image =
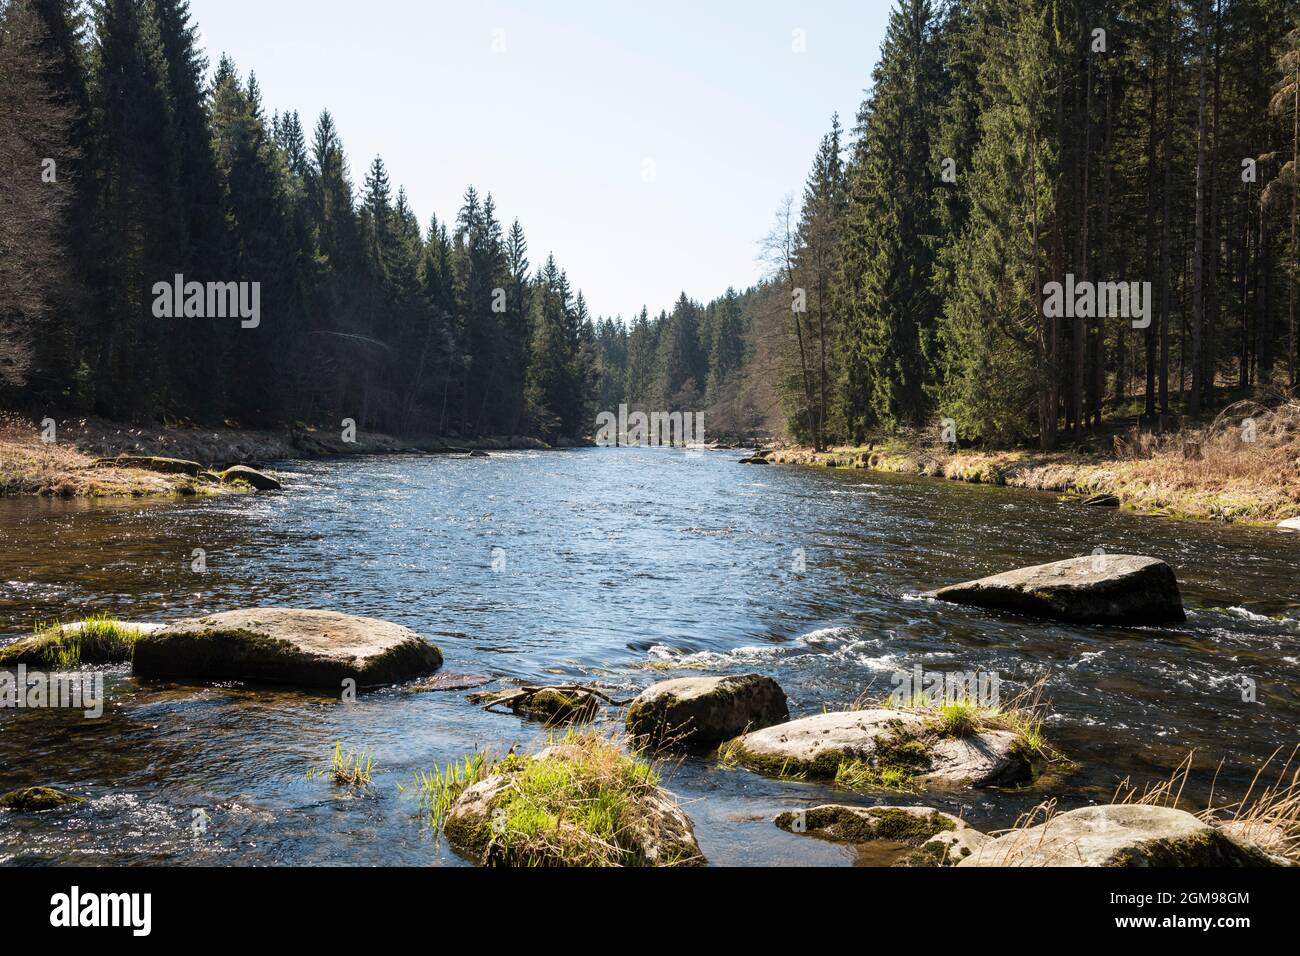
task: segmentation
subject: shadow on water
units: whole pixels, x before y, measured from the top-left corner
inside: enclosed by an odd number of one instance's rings
[[[399,457],[288,465],[286,493],[159,504],[0,499],[0,633],[21,634],[35,622],[105,610],[132,620],[160,620],[253,605],[319,607],[386,618],[413,628],[441,645],[450,671],[516,678],[596,680],[624,697],[667,675],[761,671],[783,683],[797,717],[889,692],[896,670],[997,672],[1012,691],[1046,672],[1055,715],[1045,729],[1079,769],[1051,780],[1051,790],[982,791],[909,798],[962,814],[982,829],[1005,827],[1047,795],[1069,806],[1108,798],[1120,780],[1163,781],[1192,748],[1198,769],[1184,795],[1203,804],[1220,760],[1216,794],[1241,794],[1263,758],[1300,740],[1300,575],[1300,536],[1088,509],[1036,493],[849,471],[737,466],[728,453],[595,449],[570,452],[509,452],[482,459]],[[413,774],[480,748],[497,752],[540,738],[538,726],[482,711],[457,692],[411,694],[400,688],[364,695],[356,702],[246,686],[143,685],[122,666],[107,672],[108,704],[99,721],[61,710],[0,710],[0,789],[36,784],[63,786],[92,798],[79,808],[32,816],[0,814],[0,862],[460,864],[417,820]],[[930,587],[1093,550],[1165,558],[1178,572],[1190,616],[1185,626],[1137,629],[1069,626],[941,605],[916,597]],[[770,780],[694,757],[666,769],[668,784],[687,805],[706,854],[717,863],[869,864],[847,848],[779,831],[771,822],[776,812],[820,801],[883,802],[818,785]],[[328,765],[335,742],[373,754],[379,769],[369,792],[343,792],[306,771]],[[1254,682],[1256,702],[1243,701],[1243,678]],[[202,549],[206,572],[193,571],[194,550]]]

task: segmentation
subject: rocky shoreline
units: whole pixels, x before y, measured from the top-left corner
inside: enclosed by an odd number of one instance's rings
[[[276,431],[229,428],[133,427],[95,419],[55,422],[53,442],[44,442],[34,429],[9,426],[0,431],[0,495],[35,495],[51,497],[156,497],[206,495],[255,490],[277,490],[269,482],[263,483],[256,475],[272,462],[397,454],[435,454],[483,456],[497,450],[545,450],[553,447],[528,436],[464,438],[446,437],[400,438],[385,434],[360,431],[344,440],[343,433],[296,427]],[[554,447],[574,447],[576,443],[564,443]]]

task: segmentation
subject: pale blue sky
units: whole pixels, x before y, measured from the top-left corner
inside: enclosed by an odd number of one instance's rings
[[[757,242],[768,230],[782,195],[799,192],[833,111],[850,130],[883,38],[889,0],[770,2],[766,0],[649,0],[645,2],[550,0],[521,3],[462,0],[190,0],[212,65],[224,50],[242,72],[256,71],[268,110],[298,109],[309,131],[323,107],[332,110],[359,185],[373,155],[383,155],[394,183],[404,186],[421,220],[454,216],[467,185],[492,193],[506,226],[517,215],[525,230],[534,267],[552,250],[596,314],[630,316],[645,303],[654,312],[669,306],[681,290],[701,301],[758,279]],[[796,30],[803,31],[807,51],[795,53]]]

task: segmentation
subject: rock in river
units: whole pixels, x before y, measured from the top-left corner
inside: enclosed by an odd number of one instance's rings
[[[223,484],[231,484],[241,480],[258,490],[279,490],[283,487],[278,480],[253,468],[241,465],[236,465],[221,472],[220,477]]]
[[[609,742],[593,735],[579,735],[530,757],[510,756],[491,767],[484,778],[468,786],[455,801],[444,824],[449,843],[478,863],[495,866],[641,866],[700,865],[705,863],[690,820],[671,793],[659,787],[647,764],[625,754]],[[593,805],[603,808],[601,813],[592,812]]]
[[[439,649],[409,629],[386,621],[320,610],[250,609],[216,614],[178,622],[141,637],[135,644],[133,660],[135,675],[147,678],[235,679],[338,690],[345,679],[354,679],[359,687],[398,683],[432,672],[443,663]]]
[[[653,743],[697,747],[712,746],[746,732],[789,720],[786,694],[774,679],[755,674],[733,676],[680,678],[656,683],[639,695],[628,708],[627,728],[634,737],[645,738]]]
[[[1185,618],[1178,583],[1172,570],[1164,561],[1135,555],[1101,554],[1084,556],[1012,571],[931,591],[925,596],[945,601],[1080,623],[1105,623],[1127,625],[1147,625],[1183,622]]]
[[[1187,812],[1167,807],[1120,804],[1085,807],[1052,817],[1042,824],[1012,832],[986,843],[957,865],[962,866],[1034,866],[1115,867],[1258,866],[1274,863],[1264,853],[1237,842]]]
[[[85,799],[54,788],[46,787],[29,787],[8,792],[0,796],[0,808],[18,812],[41,812],[63,806],[84,803]]]
[[[1015,733],[1005,730],[983,730],[964,737],[944,736],[934,731],[930,720],[916,712],[876,709],[823,713],[751,732],[736,739],[729,747],[739,764],[773,776],[803,775],[814,779],[835,779],[842,771],[862,789],[897,789],[903,786],[976,787],[1009,784],[1028,779],[1032,770]]]
[[[906,806],[879,806],[869,807],[832,804],[781,813],[774,821],[778,827],[793,833],[806,833],[837,842],[859,844],[883,841],[900,845],[896,865],[915,866],[951,866],[968,856],[977,848],[992,838],[971,828],[959,817],[928,807]]]

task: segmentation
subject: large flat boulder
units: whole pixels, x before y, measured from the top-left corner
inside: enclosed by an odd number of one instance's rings
[[[436,670],[443,661],[438,648],[407,628],[381,620],[326,611],[270,608],[232,611],[178,622],[137,639],[133,657],[135,675],[146,678],[231,679],[336,689],[347,679],[355,680],[358,688],[403,682]]]
[[[931,591],[925,596],[945,601],[1079,623],[1102,623],[1126,625],[1151,625],[1183,622],[1186,618],[1174,571],[1162,560],[1133,555],[1105,554],[1084,556],[1011,571]]]
[[[114,458],[100,458],[93,463],[95,468],[131,468],[169,474],[181,474],[197,477],[205,470],[203,465],[193,461],[159,456],[127,455],[120,455]]]
[[[786,694],[774,679],[756,674],[716,677],[689,677],[658,682],[643,692],[629,705],[626,719],[627,727],[632,736],[655,745],[677,745],[690,748],[712,746],[746,732],[789,720]]]
[[[1282,530],[1292,532],[1300,532],[1300,517],[1294,517],[1281,520],[1276,527]]]
[[[849,784],[860,783],[860,789],[926,787],[944,788],[996,786],[1024,781],[1032,771],[1015,734],[1005,730],[985,730],[963,737],[948,737],[935,733],[931,721],[919,713],[882,709],[821,713],[748,733],[728,745],[735,759],[743,766],[773,776],[801,776],[812,779],[837,779]]]
[[[1264,853],[1235,841],[1186,811],[1166,807],[1123,804],[1086,807],[1058,815],[1037,826],[1016,830],[980,846],[957,866],[983,867],[1022,866],[1127,867],[1248,866],[1273,865]]]

